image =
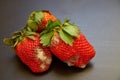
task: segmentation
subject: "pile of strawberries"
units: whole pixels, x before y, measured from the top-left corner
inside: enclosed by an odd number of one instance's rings
[[[95,51],[93,47],[87,40],[83,34],[80,30],[78,26],[72,23],[67,19],[65,19],[63,23],[47,10],[37,10],[39,11],[35,11],[30,14],[26,23],[25,27],[20,30],[13,33],[12,37],[8,38],[4,38],[4,43],[10,46],[15,50],[16,54],[25,65],[29,67],[29,68],[32,72],[37,73],[44,72],[48,70],[52,62],[52,55],[54,55],[59,59],[65,63],[69,66],[73,66],[81,68],[85,68],[86,66],[89,62],[95,55]]]

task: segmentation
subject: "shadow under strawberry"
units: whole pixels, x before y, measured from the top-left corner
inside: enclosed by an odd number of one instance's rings
[[[69,67],[66,63],[64,63],[54,56],[53,57],[53,61],[51,66],[50,71],[52,71],[56,74],[64,76],[69,76],[73,74],[85,72],[89,71],[93,69],[93,63],[91,62],[89,62],[87,66],[84,68],[80,68],[73,66]]]

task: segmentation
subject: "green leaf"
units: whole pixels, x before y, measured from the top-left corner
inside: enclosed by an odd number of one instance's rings
[[[24,38],[25,37],[21,36],[17,38],[16,37],[15,41],[18,40],[18,42],[22,41]]]
[[[61,25],[60,19],[59,21],[58,19],[55,21],[49,20],[47,25],[47,29],[52,29]]]
[[[60,29],[59,34],[61,38],[65,43],[70,45],[71,47],[73,42],[73,37],[66,33],[62,30],[61,31]]]
[[[33,36],[26,36],[29,38],[33,40],[35,40],[35,37]]]
[[[56,20],[56,21],[49,20],[47,26],[48,27],[39,34],[42,35],[53,31],[56,27],[60,27],[61,24],[60,20]]]
[[[31,28],[29,27],[25,27],[26,29],[25,30],[32,32]]]
[[[17,31],[12,33],[13,36],[17,36],[21,35],[21,31]]]
[[[45,30],[44,30],[39,34],[42,35],[48,33],[50,31],[47,29]]]
[[[43,34],[40,39],[42,44],[44,45],[42,46],[49,46],[51,43],[51,39],[53,35],[53,32],[48,32],[50,33]]]
[[[71,19],[65,18],[64,19],[64,23],[71,21],[69,20]]]
[[[18,37],[14,39],[13,38],[14,45],[10,46],[12,47],[15,47],[18,43],[24,39],[24,37],[22,36],[20,36]]]
[[[27,27],[28,27],[34,31],[37,31],[38,29],[38,23],[39,25],[41,21],[44,17],[44,15],[42,11],[34,11],[36,12],[32,12],[29,17],[27,21]]]
[[[9,38],[4,38],[3,41],[5,44],[10,46],[14,45],[13,39]]]
[[[42,11],[36,11],[35,14],[35,22],[37,22],[39,24],[44,17],[44,15]]]
[[[35,11],[30,14],[28,19],[31,20],[35,20]]]
[[[67,23],[64,24],[65,27],[63,29],[65,32],[74,37],[78,37],[79,36],[79,32],[80,32],[78,27],[74,25]]]
[[[19,43],[19,39],[16,39],[16,40],[13,46],[11,47],[14,47]]]
[[[27,31],[26,30],[25,35],[28,36],[32,35],[32,36],[37,34],[35,32]]]
[[[30,14],[28,20],[32,20],[38,24],[39,24],[44,17],[43,11],[39,10],[37,11],[35,11]]]
[[[13,40],[19,37],[21,36],[19,35],[14,35],[11,37]]]
[[[38,29],[38,25],[32,20],[28,20],[27,23],[27,27],[28,27],[34,31],[37,31]]]

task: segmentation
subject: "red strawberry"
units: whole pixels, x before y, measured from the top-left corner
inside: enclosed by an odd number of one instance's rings
[[[49,20],[55,21],[56,20],[55,16],[48,11],[46,10],[38,10],[40,11],[35,11],[31,13],[27,21],[27,27],[30,27],[33,31],[40,32],[45,29],[45,27],[47,24]]]
[[[42,72],[43,72],[49,69],[50,65],[52,61],[52,57],[50,52],[48,48],[45,47],[40,44],[40,36],[36,33],[30,31],[22,30],[13,34],[15,35],[11,38],[6,38],[5,37],[4,42],[7,44],[13,47],[16,53],[23,63],[28,66],[31,70],[31,71],[35,73]]]
[[[86,40],[85,36],[81,33],[76,25],[69,23],[69,22],[67,19],[64,24],[60,24],[62,23],[58,20],[55,21],[51,21],[48,25],[46,30],[41,33],[42,37],[41,35],[41,43],[45,46],[50,46],[50,49],[54,55],[62,61],[66,63],[70,66],[74,66],[82,68],[84,68],[95,55],[95,51],[91,44]]]
[[[69,65],[74,65],[78,67],[84,68],[95,55],[95,51],[92,45],[90,44],[82,33],[80,33],[79,37],[74,39],[73,46],[73,48],[77,51],[75,52],[79,55],[77,56],[76,56],[67,61],[67,63],[71,64]],[[77,60],[79,61],[76,61]]]

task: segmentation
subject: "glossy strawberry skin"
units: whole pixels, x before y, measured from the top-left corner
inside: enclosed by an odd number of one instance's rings
[[[23,63],[28,66],[31,70],[32,72],[36,73],[43,72],[47,70],[48,70],[48,69],[50,66],[52,59],[51,54],[48,48],[42,46],[39,42],[40,42],[39,38],[41,38],[39,36],[35,36],[35,40],[34,40],[27,38],[23,38],[25,39],[20,42],[20,44],[19,42],[15,48],[16,53]],[[48,56],[46,57],[46,61],[43,61],[40,59],[39,58],[37,55],[38,54],[36,50],[42,50],[44,52],[44,56]],[[43,65],[41,64],[45,64],[46,65]],[[43,67],[40,66],[42,65]],[[47,61],[49,62],[46,62]]]
[[[81,33],[80,34],[79,38],[75,38],[72,46],[69,45],[64,42],[59,38],[59,43],[55,44],[57,45],[52,45],[50,48],[54,55],[58,58],[64,62],[65,62],[70,66],[74,66],[82,68],[88,64],[91,59],[95,56],[95,51],[91,44],[86,40],[85,36]]]
[[[40,32],[44,30],[49,20],[55,21],[56,19],[56,17],[54,15],[47,11],[43,11],[44,17],[41,22],[38,26],[38,31],[36,32]]]

